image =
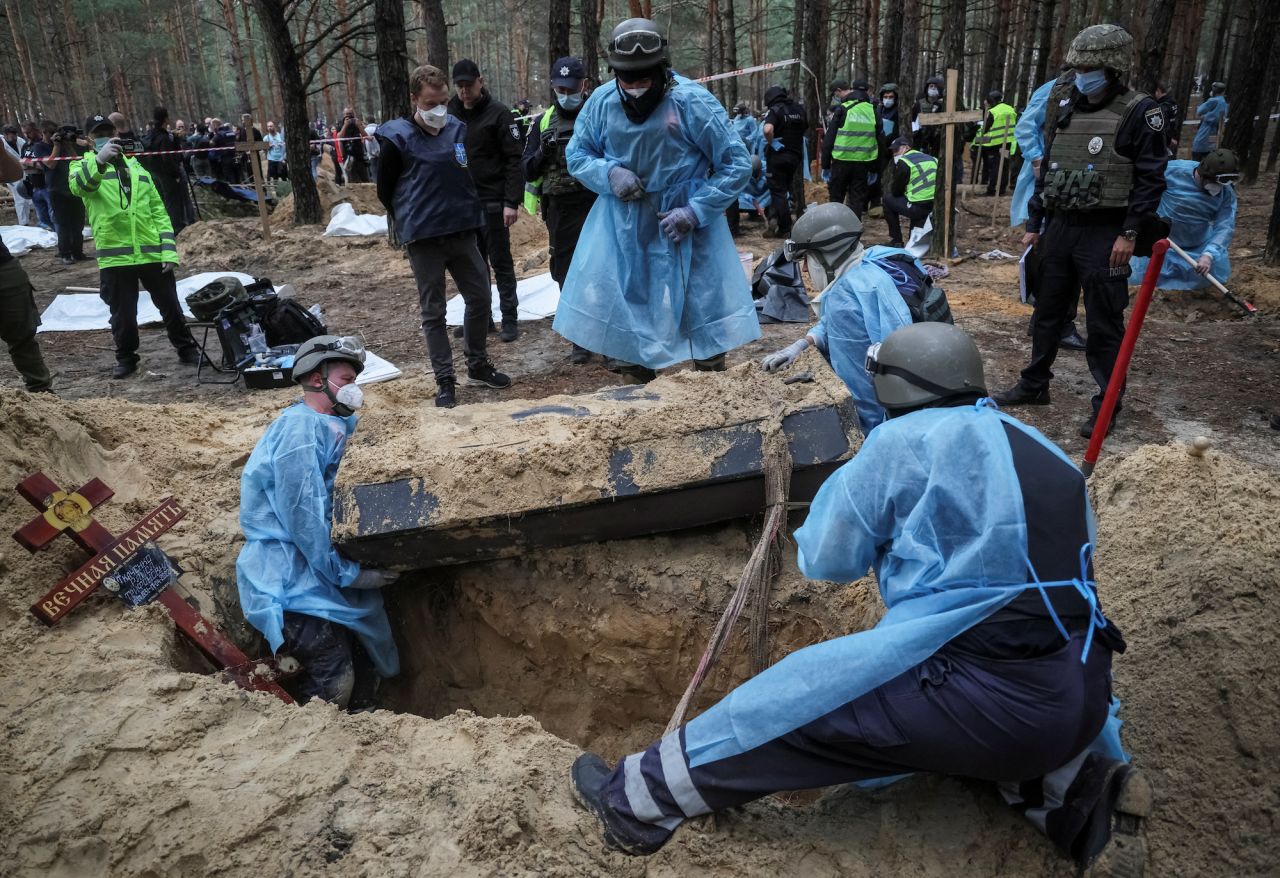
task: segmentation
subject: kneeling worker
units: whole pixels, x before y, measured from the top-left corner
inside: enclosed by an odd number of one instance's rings
[[[860,427],[864,436],[884,420],[885,412],[876,400],[870,375],[864,370],[867,346],[885,340],[893,331],[912,323],[912,316],[889,273],[868,258],[860,240],[863,228],[856,214],[844,204],[828,202],[810,207],[795,224],[791,238],[784,245],[784,254],[792,261],[804,260],[812,284],[820,290],[815,297],[821,304],[821,318],[802,338],[762,359],[761,366],[769,372],[788,367],[810,346],[818,347],[848,387],[856,405]],[[888,248],[872,248],[885,253]]]
[[[236,565],[240,603],[246,619],[265,636],[273,652],[283,648],[303,664],[302,674],[289,688],[301,704],[315,696],[347,708],[356,688],[355,706],[364,706],[377,682],[369,670],[388,678],[400,672],[398,655],[379,589],[397,579],[396,572],[368,569],[340,555],[331,540],[333,484],[347,443],[355,428],[363,398],[355,379],[364,366],[364,350],[357,342],[333,336],[316,336],[298,348],[293,373],[305,396],[288,408],[269,426],[247,462],[242,477],[240,523],[246,539]]]
[[[923,227],[931,214],[936,190],[937,159],[913,148],[909,137],[903,136],[893,140],[892,147],[894,160],[892,178],[889,188],[881,198],[890,236],[889,247],[903,247],[903,240],[901,230],[900,217],[906,217],[912,229]]]
[[[997,410],[986,397],[982,359],[972,340],[956,326],[921,322],[902,328],[866,353],[877,397],[890,416],[820,489],[796,538],[799,568],[810,579],[854,582],[873,568],[888,610],[877,627],[801,649],[744,683],[707,711],[611,769],[596,754],[582,753],[571,768],[574,796],[603,823],[605,845],[636,856],[659,850],[687,818],[741,805],[775,792],[881,779],[919,770],[1000,782],[1006,797],[1045,830],[1057,847],[1083,867],[1122,859],[1141,875],[1141,821],[1150,811],[1150,785],[1100,733],[1109,722],[1111,657],[1125,642],[1100,611],[1090,560],[1092,517],[1084,476],[1036,430]]]

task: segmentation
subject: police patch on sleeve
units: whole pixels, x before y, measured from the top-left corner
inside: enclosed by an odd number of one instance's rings
[[[1163,130],[1165,123],[1163,111],[1157,106],[1146,111],[1144,115],[1146,123],[1151,130],[1158,132]]]
[[[519,140],[520,137],[517,125],[514,122],[510,124],[509,128],[511,135],[514,140]]]
[[[454,143],[455,153],[455,157],[458,164],[464,168],[468,166],[468,161],[465,146],[463,143]]]

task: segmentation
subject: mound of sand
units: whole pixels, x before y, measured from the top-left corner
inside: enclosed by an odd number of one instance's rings
[[[334,206],[341,203],[351,203],[357,214],[386,215],[386,210],[376,196],[376,184],[351,184],[341,187],[334,184],[330,175],[322,170],[316,181],[322,208],[322,222],[326,223]],[[273,230],[292,226],[295,209],[294,195],[291,193],[280,200],[271,216]]]
[[[535,552],[521,558],[410,578],[390,596],[407,661],[391,701],[438,719],[384,711],[350,717],[319,703],[296,709],[189,672],[196,665],[158,606],[131,612],[97,594],[52,631],[36,623],[25,608],[83,555],[66,539],[34,557],[14,545],[0,553],[0,765],[0,818],[9,829],[0,842],[7,873],[28,875],[354,874],[369,875],[839,875],[1070,874],[1070,868],[985,785],[921,776],[872,794],[843,790],[800,805],[772,798],[686,829],[657,857],[641,862],[603,852],[594,820],[574,808],[566,787],[567,768],[583,742],[617,755],[650,735],[673,705],[754,538],[749,526],[733,526],[614,545]],[[1098,569],[1108,610],[1131,644],[1116,666],[1130,748],[1155,777],[1160,800],[1153,832],[1154,874],[1260,875],[1273,867],[1277,778],[1277,662],[1280,478],[1225,456],[1191,459],[1178,447],[1146,447],[1101,469],[1095,487],[1100,524]],[[171,493],[190,514],[162,543],[189,572],[182,580],[208,614],[234,630],[235,602],[224,597],[237,547],[238,476],[251,445],[276,412],[278,398],[250,398],[232,412],[185,405],[145,406],[110,400],[73,403],[0,392],[0,479],[9,484],[38,468],[65,485],[98,475],[119,491],[99,517],[116,530]],[[774,597],[774,652],[871,623],[877,599],[868,585],[804,584],[789,567]],[[0,504],[0,527],[13,531],[33,512],[11,493]],[[743,674],[739,643],[712,685],[721,690]],[[376,437],[371,417],[352,445]],[[483,718],[460,707],[510,715]]]

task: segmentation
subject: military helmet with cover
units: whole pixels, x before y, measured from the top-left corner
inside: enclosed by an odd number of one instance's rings
[[[1133,38],[1123,27],[1110,24],[1100,24],[1085,28],[1072,40],[1064,61],[1072,67],[1103,68],[1111,69],[1124,74],[1131,69]]]
[[[866,352],[866,368],[871,375],[877,399],[891,416],[942,401],[960,398],[979,398],[987,395],[984,371],[981,355],[971,337],[963,330],[951,324],[939,322],[921,322],[902,327],[890,334],[883,342],[871,345]]]
[[[668,41],[654,21],[642,18],[631,18],[620,23],[613,29],[607,49],[607,61],[611,70],[625,72],[642,72],[669,63]]]

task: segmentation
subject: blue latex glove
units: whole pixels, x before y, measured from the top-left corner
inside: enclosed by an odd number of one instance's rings
[[[830,169],[826,169],[822,171],[822,180],[825,184],[830,182],[831,174]]]
[[[680,243],[699,225],[696,215],[690,207],[679,207],[670,211],[659,214],[661,230],[675,243]]]
[[[622,201],[631,201],[641,199],[645,194],[643,184],[635,173],[620,165],[612,168],[608,174],[610,186],[614,195]]]
[[[783,142],[778,138],[773,138],[770,142],[770,147],[775,151],[781,150],[783,147]]]

